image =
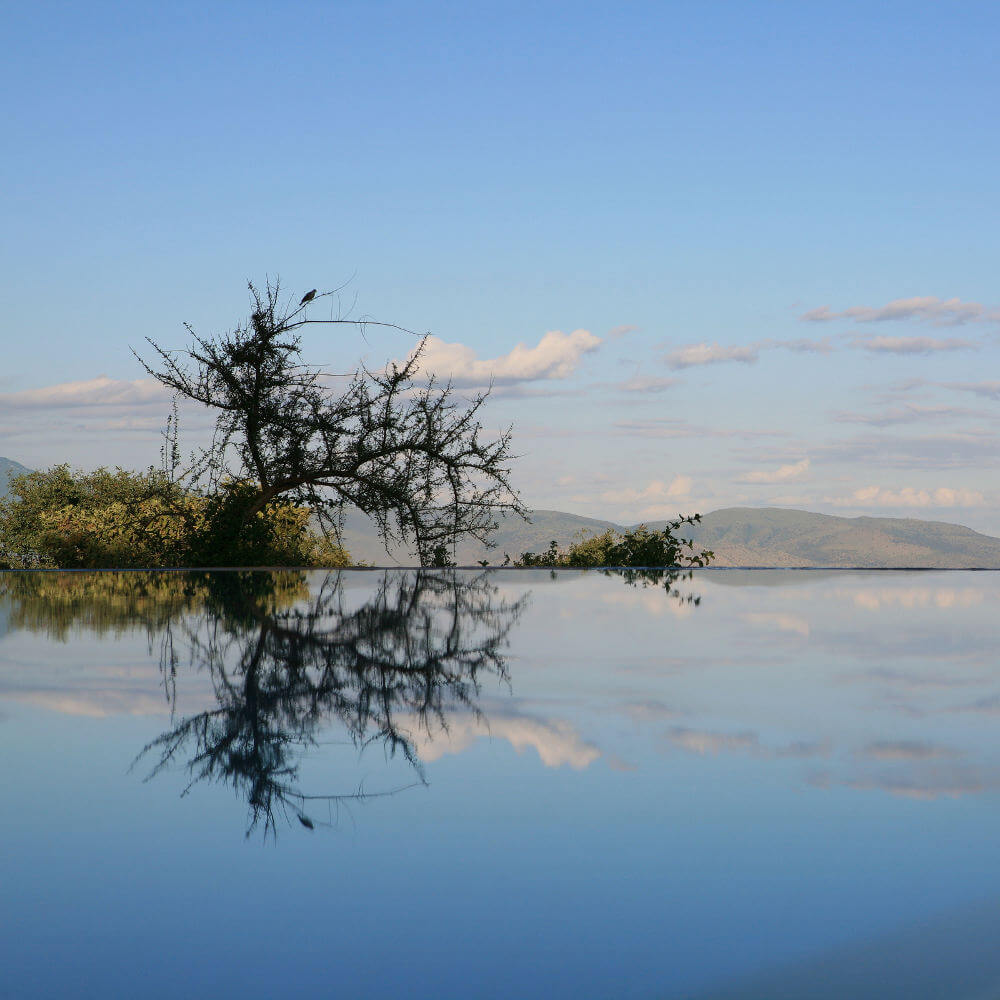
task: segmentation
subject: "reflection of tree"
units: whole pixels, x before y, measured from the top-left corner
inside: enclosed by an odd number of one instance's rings
[[[210,672],[217,702],[214,708],[185,718],[148,745],[139,756],[156,758],[152,774],[185,757],[193,782],[209,779],[227,782],[248,799],[251,831],[259,823],[273,833],[277,812],[296,815],[308,827],[314,822],[304,814],[309,801],[337,802],[366,795],[305,795],[296,785],[302,751],[315,742],[316,731],[331,719],[340,720],[357,746],[381,741],[391,753],[400,752],[422,774],[410,735],[396,724],[400,715],[426,729],[446,727],[446,710],[457,706],[478,713],[475,700],[483,675],[506,678],[505,655],[508,634],[524,603],[500,600],[488,575],[469,578],[454,572],[387,573],[377,579],[374,595],[354,606],[339,574],[329,575],[311,600],[280,609],[237,585],[213,594],[214,601],[183,626],[183,640],[171,633],[161,648],[161,663],[168,686],[175,683],[180,644],[186,644],[193,664]]]
[[[0,597],[11,600],[10,624],[66,641],[77,628],[115,636],[137,629],[159,644],[161,670],[168,699],[176,708],[181,661],[209,673],[216,698],[213,708],[183,718],[143,749],[137,760],[152,760],[152,775],[173,764],[186,764],[193,783],[211,779],[229,784],[249,802],[251,831],[259,824],[273,833],[277,815],[295,816],[310,827],[309,804],[365,798],[367,794],[307,795],[297,784],[302,755],[329,721],[338,720],[358,748],[376,742],[403,756],[424,779],[413,741],[421,732],[432,738],[447,727],[447,711],[457,708],[480,717],[477,701],[480,680],[489,675],[505,681],[507,638],[526,601],[502,600],[494,583],[499,574],[419,570],[371,574],[372,588],[353,588],[357,575],[328,574],[316,589],[300,571],[64,573],[0,574]],[[696,605],[700,599],[677,586],[691,571],[630,569],[599,571],[633,586],[662,587],[672,600]]]

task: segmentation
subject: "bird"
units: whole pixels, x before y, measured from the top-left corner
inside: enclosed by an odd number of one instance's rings
[[[310,830],[314,829],[314,825],[311,819],[303,814],[299,814],[298,818],[301,824],[305,827]]]
[[[313,299],[317,293],[317,289],[315,288],[305,294],[300,301],[300,306],[304,305]]]

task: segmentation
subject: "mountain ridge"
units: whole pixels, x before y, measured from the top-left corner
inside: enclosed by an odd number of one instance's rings
[[[951,522],[906,518],[850,517],[777,507],[729,507],[706,513],[699,524],[685,527],[682,534],[715,553],[713,567],[830,568],[1000,569],[1000,539]],[[473,565],[484,559],[496,566],[508,552],[513,560],[528,550],[540,554],[554,540],[564,549],[582,537],[610,530],[624,531],[638,526],[545,508],[531,511],[531,524],[509,515],[501,517],[493,549],[468,539],[458,545],[455,556],[458,565]],[[413,556],[399,545],[386,552],[372,523],[356,510],[345,516],[344,544],[355,560],[375,565],[413,565]],[[31,471],[20,463],[0,456],[0,499],[7,491],[8,476]],[[667,521],[644,521],[647,527],[660,530]]]

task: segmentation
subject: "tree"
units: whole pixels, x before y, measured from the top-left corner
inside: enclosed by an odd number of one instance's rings
[[[326,320],[308,318],[309,307],[335,291],[304,298],[299,304],[282,298],[277,281],[260,290],[250,283],[251,311],[249,321],[220,336],[201,336],[185,324],[194,341],[186,351],[169,351],[148,340],[157,356],[156,366],[138,358],[148,373],[179,396],[216,412],[215,434],[209,447],[198,454],[186,474],[191,482],[212,496],[235,482],[226,501],[232,513],[231,536],[222,543],[235,544],[254,516],[279,499],[315,510],[325,531],[339,538],[344,511],[355,506],[374,521],[384,542],[411,544],[422,565],[437,564],[463,534],[489,545],[500,513],[527,514],[509,481],[510,430],[493,440],[484,440],[479,414],[488,392],[463,403],[456,399],[451,382],[440,383],[432,376],[418,385],[425,336],[403,363],[389,363],[384,370],[333,374],[302,363],[300,330],[309,323],[396,327],[392,324],[338,318]]]

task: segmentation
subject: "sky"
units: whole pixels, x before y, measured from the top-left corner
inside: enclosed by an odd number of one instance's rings
[[[115,4],[9,4],[0,79],[5,125],[0,240],[4,317],[0,330],[0,454],[29,466],[156,465],[169,400],[133,357],[149,336],[166,347],[186,346],[185,321],[205,335],[230,329],[247,314],[246,282],[278,277],[291,296],[345,285],[340,309],[432,333],[425,362],[463,392],[493,381],[484,421],[495,431],[514,425],[515,482],[526,504],[630,522],[741,504],[954,521],[1000,536],[1000,291],[997,287],[1000,133],[995,129],[1000,11],[993,3],[761,3],[477,4],[317,3]],[[338,370],[407,356],[413,339],[316,326],[304,337],[304,359]],[[182,446],[197,447],[208,430],[204,415],[182,421]]]

